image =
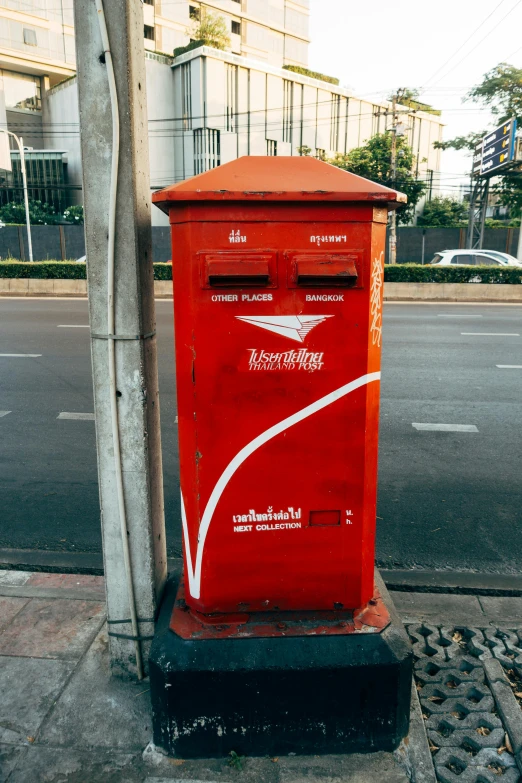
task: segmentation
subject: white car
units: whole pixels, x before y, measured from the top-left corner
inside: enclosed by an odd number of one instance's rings
[[[452,265],[485,266],[522,266],[521,262],[511,255],[497,251],[483,250],[458,249],[456,250],[445,250],[435,255],[430,264],[435,266]]]

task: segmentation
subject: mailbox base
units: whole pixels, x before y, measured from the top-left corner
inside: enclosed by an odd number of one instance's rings
[[[171,582],[166,593],[150,657],[150,676],[155,744],[169,754],[188,758],[226,756],[232,751],[250,756],[387,751],[395,749],[408,731],[412,668],[411,646],[380,577],[376,572],[376,585],[390,612],[390,623],[380,632],[340,635],[184,640],[169,629],[178,584]]]

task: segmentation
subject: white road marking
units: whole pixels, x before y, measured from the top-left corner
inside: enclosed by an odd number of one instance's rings
[[[15,358],[35,358],[40,357],[43,355],[41,354],[16,354],[4,353],[0,353],[0,357]]]
[[[502,365],[498,364],[500,365],[496,365],[497,368],[506,369],[522,369],[522,365]]]
[[[78,324],[70,325],[64,324],[66,325],[57,325],[57,328],[89,328],[89,324]]]
[[[460,335],[469,336],[497,336],[508,337],[506,336],[513,337],[520,337],[520,333],[482,333],[468,332],[464,332]]]
[[[5,416],[12,412],[10,411],[0,411],[0,418]]]
[[[474,425],[452,424],[419,423],[412,423],[412,427],[421,431],[433,431],[456,432],[478,432],[478,428]]]
[[[95,421],[95,413],[86,413],[66,412],[62,412],[58,415],[57,419],[80,420],[84,420]]]

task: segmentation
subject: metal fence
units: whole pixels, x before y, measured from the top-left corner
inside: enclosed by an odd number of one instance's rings
[[[435,253],[448,249],[464,248],[466,240],[466,229],[440,228],[402,227],[398,229],[398,263],[428,263]],[[58,226],[32,226],[33,253],[35,260],[66,260],[75,259],[85,254],[84,230],[83,226],[62,225]],[[0,257],[27,260],[27,243],[25,226],[6,226],[0,229]],[[519,230],[515,228],[485,229],[484,248],[509,253],[516,256]],[[157,226],[152,228],[152,253],[154,262],[165,262],[171,259],[170,231],[169,227]]]

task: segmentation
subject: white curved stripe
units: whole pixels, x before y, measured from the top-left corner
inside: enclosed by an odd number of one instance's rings
[[[201,574],[203,553],[206,536],[216,507],[222,494],[233,475],[246,459],[261,446],[285,430],[326,407],[355,390],[374,381],[379,380],[381,376],[380,372],[375,372],[363,376],[341,387],[273,426],[258,436],[237,453],[226,468],[213,489],[202,518],[198,538],[195,567],[193,571],[188,531],[188,527],[182,492],[181,496],[181,513],[187,560],[189,591],[194,598],[199,599],[201,588]]]

